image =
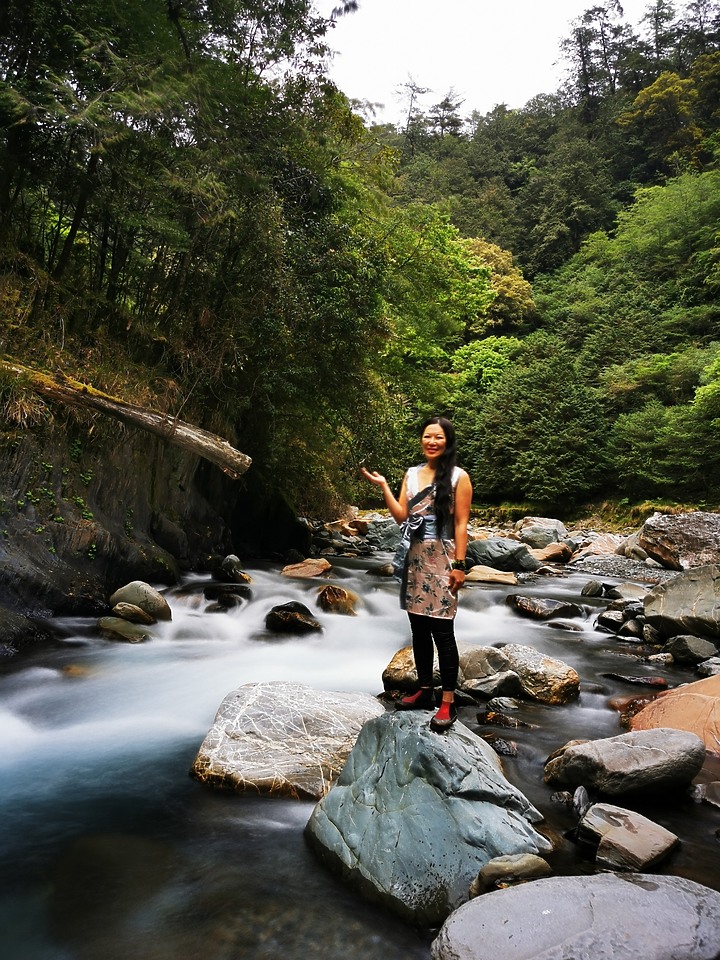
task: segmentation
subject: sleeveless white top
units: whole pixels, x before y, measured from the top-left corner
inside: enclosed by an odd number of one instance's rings
[[[407,476],[406,490],[408,498],[411,498],[419,492],[419,472],[425,464],[422,464],[408,469]],[[452,481],[452,487],[455,488],[459,480],[462,473],[462,469],[456,466],[453,468]]]

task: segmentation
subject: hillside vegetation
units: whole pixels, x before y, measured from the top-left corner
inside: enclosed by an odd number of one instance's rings
[[[64,372],[125,400],[171,413],[221,435],[252,457],[255,479],[283,491],[300,513],[323,514],[360,495],[356,470],[363,459],[397,479],[415,453],[414,426],[428,412],[453,416],[478,498],[489,505],[512,499],[560,514],[589,499],[651,499],[714,506],[720,497],[720,3],[697,0],[682,8],[661,0],[650,3],[638,34],[624,20],[617,2],[592,7],[572,24],[563,45],[568,81],[555,94],[481,116],[450,92],[426,108],[420,89],[411,90],[406,121],[398,128],[369,124],[326,76],[328,24],[307,0],[115,0],[9,0],[0,13],[0,337],[4,356],[33,368]],[[42,432],[57,414],[22,381],[5,375],[0,383],[0,406],[6,441],[21,427]]]

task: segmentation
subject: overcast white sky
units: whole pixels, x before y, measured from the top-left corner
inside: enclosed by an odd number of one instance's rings
[[[341,19],[327,37],[330,45],[336,52],[329,74],[348,98],[383,103],[386,109],[377,116],[378,121],[399,122],[404,115],[403,102],[395,91],[411,77],[414,82],[433,91],[422,100],[425,108],[440,101],[452,87],[464,104],[460,111],[466,116],[476,109],[483,115],[502,102],[513,108],[523,107],[536,94],[556,92],[563,78],[558,42],[570,34],[570,23],[594,5],[592,0],[360,0],[360,10]],[[637,28],[649,0],[622,0],[625,21]],[[327,17],[338,0],[318,0],[318,10]]]

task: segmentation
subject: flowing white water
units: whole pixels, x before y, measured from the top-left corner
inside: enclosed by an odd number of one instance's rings
[[[130,644],[106,639],[91,620],[64,621],[65,644],[0,675],[0,953],[1,960],[201,960],[302,958],[428,958],[429,943],[371,904],[365,903],[322,868],[306,848],[301,834],[313,804],[221,794],[188,778],[189,767],[223,697],[242,684],[271,680],[295,681],[315,688],[380,693],[382,671],[398,648],[410,642],[406,617],[399,607],[395,582],[369,576],[362,560],[336,563],[334,577],[362,597],[356,618],[324,614],[316,609],[317,581],[288,580],[269,568],[252,569],[254,600],[231,611],[208,613],[200,577],[166,594],[173,610],[173,622],[155,625],[148,643]],[[585,681],[604,671],[638,673],[638,666],[625,660],[622,646],[593,630],[591,609],[580,633],[567,633],[517,616],[504,605],[507,589],[477,585],[464,590],[456,626],[460,643],[528,643],[575,666]],[[550,790],[542,784],[542,762],[549,752],[573,737],[599,737],[622,732],[606,701],[615,688],[588,686],[576,704],[558,709],[527,703],[521,716],[536,729],[518,733],[519,760],[505,760],[506,772],[547,816],[552,810]],[[324,624],[322,634],[298,637],[271,635],[263,624],[270,607],[291,600],[303,601]],[[578,600],[583,579],[576,577],[517,591]],[[572,851],[559,854],[571,871]]]

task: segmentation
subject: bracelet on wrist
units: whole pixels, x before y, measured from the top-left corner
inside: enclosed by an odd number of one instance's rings
[[[451,566],[452,570],[461,570],[464,574],[467,570],[465,560],[459,560],[457,559],[452,561]]]

